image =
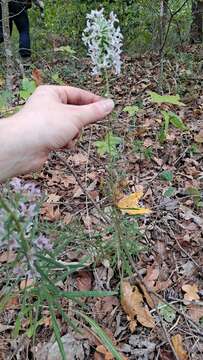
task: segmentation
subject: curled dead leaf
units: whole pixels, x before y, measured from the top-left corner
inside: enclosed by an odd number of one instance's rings
[[[123,282],[121,285],[121,304],[125,312],[128,316],[128,318],[130,322],[130,327],[131,329],[135,329],[136,325],[135,320],[135,316],[139,322],[140,323],[144,326],[150,328],[154,328],[155,326],[155,322],[147,307],[145,305],[144,307],[144,302],[143,297],[139,290],[136,286],[132,287],[129,282]]]
[[[171,339],[173,346],[177,355],[179,359],[180,360],[187,360],[189,359],[188,355],[183,346],[183,340],[181,335],[179,334],[175,334],[177,335],[174,335]]]
[[[139,201],[143,196],[143,192],[142,191],[138,191],[136,192],[131,194],[122,198],[122,199],[117,202],[117,207],[124,213],[126,213],[130,215],[146,215],[151,213],[151,210],[147,208],[140,208],[138,203]]]

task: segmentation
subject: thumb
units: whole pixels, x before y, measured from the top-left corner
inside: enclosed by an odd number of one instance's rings
[[[80,125],[84,126],[102,119],[106,116],[112,111],[114,107],[114,103],[113,100],[109,99],[103,99],[96,102],[87,105],[83,105],[79,107],[78,116],[78,118],[81,123]]]

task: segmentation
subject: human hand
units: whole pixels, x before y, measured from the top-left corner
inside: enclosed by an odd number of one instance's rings
[[[109,99],[105,99],[86,91],[72,87],[43,85],[37,88],[33,95],[29,99],[21,111],[9,119],[0,120],[0,143],[4,145],[0,149],[0,180],[19,174],[22,174],[36,169],[43,165],[50,151],[59,149],[71,146],[73,141],[78,135],[84,126],[102,119],[111,112],[114,106],[113,101]]]

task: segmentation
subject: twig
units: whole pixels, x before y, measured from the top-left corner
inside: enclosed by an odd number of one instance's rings
[[[68,169],[72,174],[75,178],[78,184],[83,191],[86,196],[94,206],[97,210],[101,217],[101,218],[105,224],[106,223],[110,224],[111,222],[110,218],[103,214],[102,210],[100,209],[98,205],[89,193],[85,188],[80,180],[74,170],[69,164],[58,152],[54,152],[55,154],[65,166],[65,169],[69,168]]]
[[[168,38],[169,32],[173,18],[179,13],[186,4],[188,1],[189,0],[185,0],[183,4],[173,13],[172,12],[169,20],[168,25],[164,39],[160,49],[159,50],[159,51],[161,54],[166,44],[166,42]]]

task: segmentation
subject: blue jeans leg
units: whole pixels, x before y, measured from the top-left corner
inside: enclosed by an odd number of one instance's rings
[[[19,52],[22,57],[30,57],[31,55],[30,35],[29,32],[29,20],[28,15],[26,10],[24,10],[18,15],[13,17],[13,20],[16,26],[19,33]]]

